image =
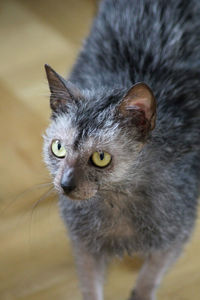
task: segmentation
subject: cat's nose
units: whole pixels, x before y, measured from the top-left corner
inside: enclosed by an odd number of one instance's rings
[[[71,168],[64,171],[64,172],[61,179],[61,183],[60,184],[63,189],[66,192],[64,193],[68,193],[75,189],[76,185],[75,186],[74,170],[75,169]]]

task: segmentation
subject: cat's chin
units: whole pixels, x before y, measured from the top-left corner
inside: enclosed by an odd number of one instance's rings
[[[70,195],[66,195],[64,192],[64,195],[69,199],[75,201],[81,201],[88,200],[80,197]]]
[[[95,196],[97,191],[94,192],[87,195],[83,195],[73,194],[74,193],[69,194],[63,193],[63,195],[71,200],[76,201],[85,201],[90,199]]]

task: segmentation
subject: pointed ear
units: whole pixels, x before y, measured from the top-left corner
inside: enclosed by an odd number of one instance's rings
[[[144,83],[137,83],[131,87],[123,99],[119,107],[119,111],[122,116],[125,117],[133,118],[134,123],[135,121],[136,126],[140,127],[141,130],[146,132],[150,130],[153,130],[155,126],[156,112],[156,103],[155,98],[151,89]]]
[[[46,75],[48,81],[51,94],[50,99],[50,105],[51,109],[55,112],[67,111],[68,106],[73,102],[77,102],[82,96],[79,90],[75,85],[68,81],[67,81],[52,69],[49,65],[45,64]]]

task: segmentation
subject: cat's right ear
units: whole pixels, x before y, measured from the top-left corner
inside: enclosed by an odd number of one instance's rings
[[[62,112],[67,112],[69,106],[73,103],[75,103],[79,101],[82,97],[81,93],[77,87],[73,84],[71,82],[67,81],[52,69],[49,65],[45,64],[45,68],[50,91],[51,92],[50,99],[50,106],[53,111],[57,113]]]

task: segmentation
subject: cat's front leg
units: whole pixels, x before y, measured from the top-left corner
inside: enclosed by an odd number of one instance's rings
[[[83,300],[103,300],[103,292],[104,274],[107,260],[106,259],[103,255],[96,255],[96,256],[91,254],[85,249],[81,243],[75,241],[74,246],[76,263],[79,277]]]
[[[138,277],[135,288],[129,300],[156,300],[156,292],[158,288],[165,273],[168,269],[175,261],[178,257],[181,252],[182,248],[180,245],[176,245],[173,249],[171,249],[164,251],[157,251],[151,254],[147,257]]]

